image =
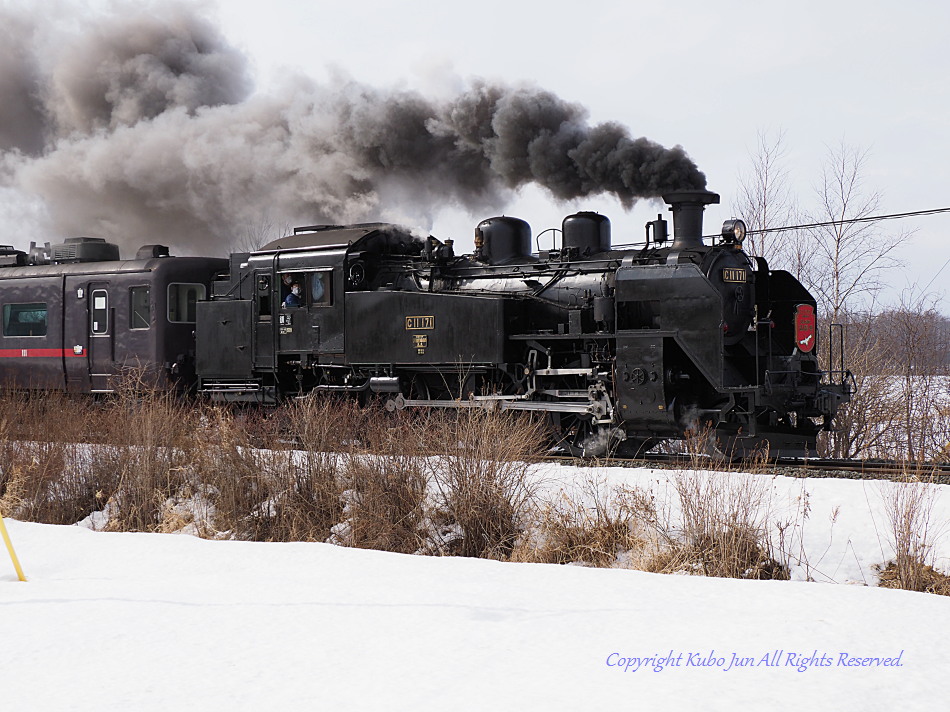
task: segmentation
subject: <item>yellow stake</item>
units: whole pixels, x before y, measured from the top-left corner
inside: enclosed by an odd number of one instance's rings
[[[0,532],[4,541],[20,581],[27,581],[14,550],[12,543],[4,523],[2,515],[0,517]]]

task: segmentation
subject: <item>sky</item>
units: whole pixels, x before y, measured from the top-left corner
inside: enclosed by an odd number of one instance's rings
[[[243,102],[270,95],[278,103],[315,90],[324,97],[348,83],[389,96],[408,90],[435,102],[451,102],[481,80],[513,90],[528,86],[584,108],[586,126],[617,122],[633,137],[644,137],[665,147],[681,146],[723,201],[707,210],[706,233],[715,232],[721,221],[734,216],[740,172],[746,171],[759,134],[784,135],[785,166],[801,207],[815,208],[814,190],[830,147],[846,144],[867,152],[862,190],[881,193],[880,213],[950,207],[946,157],[950,148],[945,28],[950,25],[950,7],[932,2],[801,2],[793,4],[679,1],[663,3],[486,1],[467,5],[432,1],[400,2],[305,3],[293,0],[207,2],[185,0],[184,7],[209,21],[231,49],[244,57],[252,88],[244,95],[237,87],[230,101]],[[597,210],[612,218],[614,243],[640,241],[646,221],[667,209],[656,199],[638,200],[630,210],[608,194],[564,201],[528,180],[512,190],[488,191],[471,200],[457,191],[441,194],[438,174],[422,188],[376,184],[371,204],[346,205],[337,212],[363,219],[401,220],[468,249],[476,222],[499,213],[527,219],[537,234],[577,209]],[[902,258],[907,267],[889,274],[891,300],[908,288],[939,290],[950,269],[937,273],[950,259],[950,214],[884,223],[885,230],[916,232]],[[35,164],[32,173],[17,174],[56,197],[53,224],[73,228],[81,217],[108,232],[85,205],[97,202],[95,169],[74,180],[89,189],[65,196],[48,180],[38,179]],[[56,1],[40,16],[40,25],[93,16],[93,7],[112,6],[116,15],[134,15],[132,8],[162,8],[168,3]],[[0,225],[18,243],[24,223],[42,223],[49,209],[27,202],[20,193],[0,190]],[[279,210],[301,194],[261,170],[255,193],[273,192],[271,222],[283,222]],[[60,163],[46,159],[40,166],[61,178],[67,167],[86,161],[94,153],[87,140],[84,148],[62,151]],[[219,114],[205,122],[204,132],[225,133],[229,117]],[[236,149],[221,167],[220,183],[243,170],[231,162]],[[280,155],[286,172],[300,147]],[[1,7],[12,11],[32,4],[8,0]],[[181,141],[192,147],[193,134],[180,128]],[[127,140],[135,148],[151,144],[133,136]],[[145,160],[137,181],[148,182]],[[218,199],[220,212],[228,212],[228,202]]]
[[[373,84],[403,84],[426,91],[451,91],[471,77],[486,77],[512,83],[531,82],[587,107],[592,122],[616,121],[664,145],[682,145],[708,177],[708,188],[722,194],[722,205],[707,209],[706,232],[714,232],[736,202],[738,173],[746,168],[759,133],[785,131],[788,169],[802,205],[811,204],[827,149],[843,142],[869,151],[865,181],[868,191],[881,193],[884,214],[950,206],[950,95],[946,29],[950,24],[950,5],[924,1],[902,3],[808,0],[792,4],[675,0],[671,2],[483,2],[470,6],[434,1],[305,4],[291,0],[269,1],[266,16],[255,12],[256,3],[230,0],[221,16],[227,34],[254,57],[259,76],[270,76],[286,67],[320,77],[337,70]],[[628,213],[609,197],[562,205],[530,187],[508,210],[540,229],[557,226],[569,210],[591,208],[611,216],[615,235],[642,236],[644,222],[666,207],[650,200]],[[894,286],[926,285],[950,256],[950,214],[887,224],[888,229],[917,230],[907,262],[907,275],[894,275]],[[435,221],[434,235],[461,233],[472,221],[454,212]],[[950,267],[941,274],[950,284]]]
[[[758,520],[774,534],[783,522],[793,581],[752,581],[566,565],[513,563],[456,557],[413,556],[317,543],[211,541],[185,535],[90,531],[95,514],[74,527],[5,521],[26,581],[19,582],[5,550],[0,546],[0,624],[5,648],[0,680],[5,708],[38,712],[132,710],[440,710],[501,709],[521,712],[578,709],[749,710],[932,710],[950,693],[948,597],[876,587],[874,567],[892,556],[885,502],[897,485],[882,482],[699,472],[690,476],[713,479],[717,491],[760,492]],[[532,471],[556,496],[559,485],[575,496],[584,479],[649,491],[676,522],[673,471],[538,465]],[[944,486],[930,486],[931,540],[936,567],[945,571],[950,548],[945,525],[950,501]]]

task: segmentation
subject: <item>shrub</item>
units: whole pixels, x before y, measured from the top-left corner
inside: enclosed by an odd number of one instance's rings
[[[673,478],[680,513],[678,526],[674,528],[661,527],[659,531],[666,542],[664,550],[656,556],[647,568],[659,572],[685,572],[717,577],[767,579],[789,579],[788,567],[774,557],[768,534],[765,502],[766,492],[763,484],[749,479],[735,480],[719,474],[678,473]]]
[[[540,421],[500,411],[470,408],[425,419],[426,439],[435,452],[423,461],[437,494],[436,509],[433,514],[433,545],[436,553],[502,559],[509,558],[518,537],[525,528],[525,520],[534,502],[534,489],[528,477],[529,464],[540,454],[545,439]]]
[[[933,509],[938,490],[936,486],[926,482],[891,483],[883,488],[881,492],[888,524],[888,538],[894,550],[895,558],[878,568],[880,585],[885,587],[950,595],[950,578],[933,569],[933,543],[936,535],[932,522]]]

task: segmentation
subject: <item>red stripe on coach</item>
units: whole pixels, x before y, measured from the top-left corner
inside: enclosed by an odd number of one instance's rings
[[[52,349],[35,348],[31,349],[0,349],[0,358],[51,358],[74,357],[85,357],[85,348],[80,353],[76,353],[73,349]]]

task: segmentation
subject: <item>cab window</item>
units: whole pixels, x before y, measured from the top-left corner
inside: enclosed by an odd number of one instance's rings
[[[313,306],[330,306],[332,301],[332,273],[328,271],[324,272],[314,272],[309,275],[310,285],[309,291],[310,297],[310,301]]]

